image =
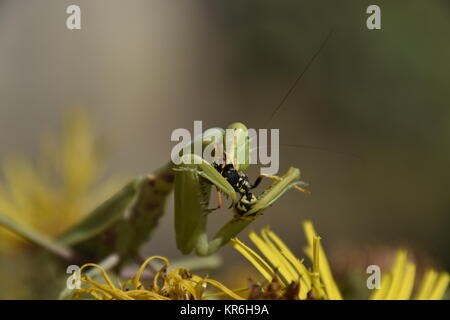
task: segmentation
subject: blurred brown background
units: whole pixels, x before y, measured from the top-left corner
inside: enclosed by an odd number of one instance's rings
[[[109,142],[111,151],[108,173],[124,172],[131,176],[151,172],[169,159],[171,147],[170,134],[176,128],[193,128],[193,120],[203,120],[204,127],[225,126],[234,121],[241,121],[254,128],[264,128],[271,113],[331,29],[334,35],[279,113],[270,122],[269,127],[280,128],[282,143],[304,146],[280,149],[282,173],[291,165],[301,168],[304,180],[311,183],[312,197],[289,192],[251,226],[255,229],[268,224],[299,254],[304,243],[300,227],[301,219],[313,219],[326,249],[345,244],[356,246],[375,244],[415,247],[428,253],[441,267],[450,268],[449,244],[450,210],[450,90],[450,3],[446,1],[331,1],[138,1],[134,0],[52,1],[1,0],[0,7],[0,158],[14,151],[34,156],[40,133],[60,129],[62,111],[78,104],[88,110],[99,134]],[[172,205],[170,205],[160,227],[144,251],[149,255],[160,254],[176,258]],[[66,6],[78,4],[82,11],[82,30],[70,31],[65,28]],[[382,9],[382,31],[369,31],[366,27],[366,7],[377,3]],[[245,261],[231,249],[224,247],[225,265],[231,267]],[[226,209],[215,213],[211,228],[217,228],[230,214]],[[0,257],[2,268],[7,271],[20,262]],[[258,172],[252,169],[249,173],[253,179]]]

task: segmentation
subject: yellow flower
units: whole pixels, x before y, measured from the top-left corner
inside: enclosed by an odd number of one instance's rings
[[[9,216],[21,224],[50,236],[55,237],[79,220],[92,209],[102,200],[106,199],[118,186],[118,179],[112,179],[101,184],[97,183],[103,167],[99,145],[95,142],[94,135],[86,114],[78,110],[66,114],[61,142],[49,137],[44,140],[39,158],[34,162],[21,155],[10,156],[2,163],[4,180],[0,182],[0,212]],[[23,241],[5,229],[0,228],[0,251],[7,252],[19,248]]]
[[[167,258],[160,256],[152,256],[143,263],[134,277],[128,280],[119,286],[116,286],[101,266],[94,264],[86,264],[80,268],[80,272],[89,267],[98,268],[104,280],[104,284],[94,280],[85,275],[81,275],[81,283],[86,287],[78,288],[72,298],[77,299],[88,298],[102,300],[202,300],[217,295],[217,294],[206,295],[206,290],[208,284],[220,290],[220,294],[226,295],[234,299],[242,300],[243,298],[217,281],[212,279],[200,277],[192,274],[186,269],[182,268],[178,268],[168,271],[169,266],[169,262]],[[163,260],[164,264],[156,273],[149,285],[146,288],[141,281],[141,277],[148,264],[155,259]]]
[[[231,243],[234,247],[250,261],[267,281],[272,281],[275,276],[283,289],[287,289],[292,283],[299,283],[298,299],[305,299],[309,298],[318,299],[342,299],[341,295],[333,278],[324,252],[320,245],[320,237],[317,236],[310,222],[305,222],[304,227],[308,242],[305,252],[313,262],[311,270],[304,265],[304,261],[297,258],[278,236],[267,228],[263,228],[259,237],[255,232],[250,232],[249,238],[254,243],[264,256],[266,260],[259,255],[243,243],[237,239],[233,239]],[[280,290],[280,297],[285,293]]]
[[[191,274],[187,269],[179,267],[169,271],[169,260],[160,256],[149,257],[141,266],[134,277],[128,280],[121,285],[115,285],[102,267],[95,264],[87,264],[82,267],[82,271],[89,267],[97,268],[105,281],[100,282],[94,279],[91,269],[89,277],[85,274],[81,276],[82,288],[75,291],[73,299],[144,300],[169,300],[188,299],[199,300],[227,296],[238,300],[245,299],[237,293],[247,291],[249,299],[316,299],[339,300],[343,298],[334,279],[325,253],[320,244],[320,238],[316,233],[311,222],[305,221],[303,225],[308,245],[303,249],[312,263],[310,269],[305,265],[303,259],[298,259],[279,237],[267,228],[262,229],[260,235],[251,231],[249,236],[251,240],[262,254],[262,256],[237,239],[232,239],[230,244],[252,263],[266,281],[265,285],[251,282],[249,288],[232,290],[216,280],[201,277]],[[406,251],[400,250],[397,254],[396,260],[389,273],[382,276],[381,288],[374,291],[370,299],[410,299],[413,291],[415,272],[415,265],[408,261]],[[442,299],[449,283],[450,278],[447,273],[438,273],[433,270],[427,271],[414,299]],[[162,260],[164,264],[154,275],[149,284],[145,286],[141,280],[142,274],[149,263],[155,259]],[[219,290],[215,293],[207,293],[206,289],[208,284]]]
[[[407,252],[403,250],[398,250],[394,264],[390,272],[382,277],[381,288],[374,291],[370,298],[374,300],[406,300],[411,299],[415,280],[415,273],[416,269],[415,265],[407,260]],[[438,300],[442,299],[448,286],[450,278],[449,274],[444,272],[439,273],[431,269],[426,271],[418,290],[414,298],[418,300]]]
[[[303,259],[298,259],[277,235],[267,228],[262,229],[260,236],[251,231],[249,237],[262,254],[264,258],[236,238],[231,241],[233,247],[249,260],[267,281],[271,282],[275,279],[280,286],[278,294],[279,298],[286,295],[286,291],[291,289],[294,284],[298,284],[298,299],[320,299],[341,300],[342,296],[334,279],[325,253],[320,244],[320,239],[317,235],[310,221],[305,221],[303,227],[308,244],[304,251],[313,264],[311,268],[306,267]],[[389,273],[382,276],[381,288],[375,290],[370,299],[410,299],[413,290],[415,274],[415,265],[407,261],[406,251],[399,251],[394,265]],[[442,299],[449,283],[449,273],[440,273],[430,270],[426,273],[415,299]]]

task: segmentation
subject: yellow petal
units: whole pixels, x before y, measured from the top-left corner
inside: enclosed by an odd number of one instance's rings
[[[284,272],[290,276],[290,280],[289,283],[293,281],[297,282],[300,280],[300,276],[296,271],[294,267],[291,264],[281,252],[280,248],[277,247],[271,240],[268,235],[268,230],[269,229],[266,228],[262,229],[261,234],[265,242],[273,253],[278,256],[278,260],[281,264],[281,268],[285,271]]]
[[[374,289],[374,290],[370,298],[370,300],[384,300],[386,297],[390,289],[392,281],[391,274],[387,274],[382,276],[380,289]]]
[[[442,299],[444,295],[449,284],[450,278],[449,274],[447,273],[441,273],[441,274],[438,279],[436,284],[428,299],[431,300],[438,300]]]
[[[300,299],[306,299],[307,295],[311,288],[311,280],[309,276],[308,271],[304,264],[299,260],[276,234],[267,228],[265,231],[266,233],[278,247],[285,258],[293,265],[296,270],[301,282],[300,285],[300,290],[299,295]]]
[[[405,250],[399,250],[396,257],[392,271],[392,283],[389,291],[386,297],[387,300],[393,300],[398,299],[404,276],[407,254]]]
[[[438,274],[435,270],[430,269],[426,271],[424,276],[421,282],[421,284],[417,294],[416,295],[415,299],[419,300],[423,300],[427,299],[430,295],[434,287],[437,277],[438,279]]]
[[[266,258],[266,261],[270,262],[274,268],[276,270],[282,275],[285,280],[285,283],[288,284],[292,282],[297,280],[294,274],[290,273],[286,267],[283,262],[283,258],[274,250],[255,233],[252,230],[249,234],[250,239],[256,246]]]
[[[328,296],[329,300],[341,300],[342,296],[335,282],[327,259],[324,251],[320,245],[319,254],[321,277],[326,289]],[[310,251],[310,258],[312,258],[311,253],[312,255],[313,240],[317,235],[311,222],[306,220],[303,224],[304,231],[309,245]]]
[[[246,299],[242,297],[237,294],[233,291],[226,287],[224,285],[217,281],[212,279],[204,279],[203,281],[210,284],[214,286],[228,295],[234,299],[239,300],[244,300]]]
[[[408,263],[406,266],[402,285],[398,295],[397,299],[402,300],[406,300],[410,299],[412,292],[414,284],[416,266],[412,263]]]
[[[274,272],[272,268],[255,252],[239,240],[236,238],[230,240],[230,244],[246,258],[261,274],[267,281],[272,281],[274,276]]]

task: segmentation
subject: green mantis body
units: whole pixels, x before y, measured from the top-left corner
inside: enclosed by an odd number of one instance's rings
[[[99,262],[111,254],[118,254],[122,263],[137,254],[141,245],[147,241],[152,232],[156,228],[159,218],[163,213],[166,200],[173,188],[174,178],[171,164],[167,164],[152,175],[139,177],[131,181],[109,199],[99,206],[78,223],[70,228],[56,239],[50,239],[45,235],[20,225],[7,216],[0,214],[0,225],[20,235],[31,242],[51,252],[67,261],[75,263]]]
[[[182,161],[175,174],[175,223],[177,246],[184,255],[195,249],[198,255],[209,255],[215,252],[243,230],[247,226],[259,215],[289,189],[300,184],[300,170],[291,167],[286,174],[274,182],[271,187],[261,194],[245,214],[240,214],[236,207],[239,202],[235,189],[216,169],[212,164],[201,158],[197,158],[197,165],[194,160],[199,155],[185,154],[182,159],[192,160],[187,165]],[[235,214],[214,236],[210,242],[207,238],[207,215],[211,189],[213,185],[221,192],[230,198],[235,209]],[[230,155],[231,159],[239,158],[238,152],[249,153],[247,130],[243,123],[230,124],[229,129],[241,129],[237,134],[244,135],[237,139],[243,145],[234,145]],[[239,164],[236,162],[232,164],[239,169],[248,169],[248,163]],[[242,159],[250,159],[246,153]]]
[[[139,249],[149,238],[164,210],[166,199],[174,187],[175,191],[175,226],[177,246],[182,253],[187,254],[194,250],[199,255],[203,256],[212,254],[243,230],[251,221],[289,189],[300,183],[300,171],[291,167],[286,174],[273,183],[271,187],[261,194],[251,209],[243,216],[235,214],[214,236],[210,242],[207,236],[207,215],[211,189],[213,185],[230,199],[234,207],[240,200],[234,188],[209,162],[194,154],[184,154],[183,160],[196,158],[198,164],[187,164],[183,161],[179,166],[170,162],[156,171],[154,175],[136,178],[127,184],[112,197],[59,237],[53,240],[17,224],[6,216],[0,215],[0,224],[67,260],[76,262],[99,261],[114,253],[119,255],[121,263],[138,254]],[[248,148],[235,144],[232,153],[248,152]],[[242,164],[239,169],[246,169],[249,164]],[[245,126],[239,124],[241,129],[244,128],[243,134],[247,134]],[[203,148],[208,147],[210,143],[203,141]],[[248,139],[240,139],[244,143],[248,143]]]
[[[78,224],[61,235],[57,240],[64,245],[72,247],[74,251],[82,254],[83,260],[98,261],[113,252],[117,254],[124,260],[137,254],[141,245],[147,242],[163,213],[166,200],[173,188],[174,179],[170,163],[159,170],[153,175],[136,178],[123,187],[118,193],[100,206]]]

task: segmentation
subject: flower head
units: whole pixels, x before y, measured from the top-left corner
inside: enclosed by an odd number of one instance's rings
[[[250,231],[249,238],[262,254],[262,256],[237,239],[233,239],[231,243],[245,258],[250,261],[271,286],[261,286],[251,288],[250,298],[259,298],[264,297],[281,298],[292,294],[294,288],[298,288],[297,299],[324,299],[339,300],[343,298],[332,274],[331,269],[324,251],[320,244],[320,239],[317,235],[311,222],[305,221],[303,227],[308,244],[304,250],[312,265],[309,269],[304,263],[304,259],[298,259],[279,237],[267,228],[263,228],[260,235]],[[381,288],[374,291],[369,299],[398,299],[403,300],[411,298],[415,281],[415,265],[407,260],[407,252],[401,249],[397,254],[396,260],[390,271],[382,276]],[[442,299],[448,286],[450,279],[449,274],[444,272],[439,273],[431,269],[426,272],[414,299]]]
[[[370,298],[374,300],[407,300],[412,298],[415,279],[416,268],[415,264],[407,260],[407,252],[403,250],[398,250],[395,261],[390,271],[382,277],[382,280],[380,289],[374,291]],[[418,290],[415,295],[414,299],[421,300],[437,300],[442,299],[448,286],[450,278],[449,274],[445,272],[441,272],[439,273],[429,268],[425,273]]]
[[[115,285],[102,267],[95,264],[87,264],[81,267],[81,271],[89,267],[93,267],[99,269],[105,283],[97,282],[85,275],[81,276],[81,281],[85,286],[75,292],[73,299],[79,299],[85,297],[103,300],[105,299],[110,300],[202,300],[218,294],[208,295],[206,291],[208,284],[220,291],[219,293],[240,300],[243,298],[219,282],[209,278],[203,278],[190,273],[187,269],[182,268],[178,268],[168,271],[169,265],[169,260],[161,256],[152,256],[143,263],[133,278],[128,280],[119,286]],[[146,286],[142,283],[141,278],[144,271],[148,264],[155,259],[162,260],[164,264],[155,274],[150,284]]]
[[[238,292],[248,291],[247,299],[265,299],[278,300],[305,299],[338,300],[343,298],[332,274],[331,269],[324,251],[320,244],[320,238],[316,233],[311,222],[307,221],[303,225],[308,244],[304,250],[311,263],[307,266],[303,259],[297,258],[281,239],[273,232],[267,228],[262,229],[260,235],[250,231],[250,238],[262,255],[253,250],[238,239],[232,239],[231,244],[236,249],[256,268],[265,280],[262,284],[251,280],[247,288],[232,290],[218,281],[192,274],[189,270],[179,267],[170,270],[170,265],[167,258],[159,256],[150,257],[144,262],[134,276],[120,285],[116,285],[101,266],[94,264],[87,264],[82,267],[82,271],[89,267],[93,267],[99,270],[104,281],[94,278],[91,272],[80,277],[84,287],[77,290],[73,296],[74,299],[87,298],[117,300],[200,300],[227,296],[234,299],[244,299]],[[370,299],[410,299],[413,291],[415,275],[415,265],[407,260],[406,250],[399,250],[394,264],[389,272],[383,275],[380,289],[374,290]],[[414,299],[441,299],[444,295],[450,279],[449,275],[445,272],[439,273],[430,269],[426,273],[416,294]],[[161,260],[163,264],[151,279],[147,279],[148,283],[144,285],[143,275],[146,268],[154,260]],[[208,286],[215,288],[218,292],[210,294]]]
[[[297,299],[305,299],[309,298],[318,299],[342,299],[341,295],[334,280],[324,252],[320,244],[320,239],[315,232],[311,222],[305,222],[304,227],[308,242],[305,252],[312,261],[312,268],[307,268],[304,263],[304,259],[298,259],[279,237],[273,232],[267,228],[262,229],[261,236],[251,231],[249,237],[263,255],[265,259],[251,249],[238,239],[232,239],[232,245],[252,263],[266,280],[272,282],[274,277],[280,285],[279,295],[283,296],[293,283],[298,283],[299,289]]]

